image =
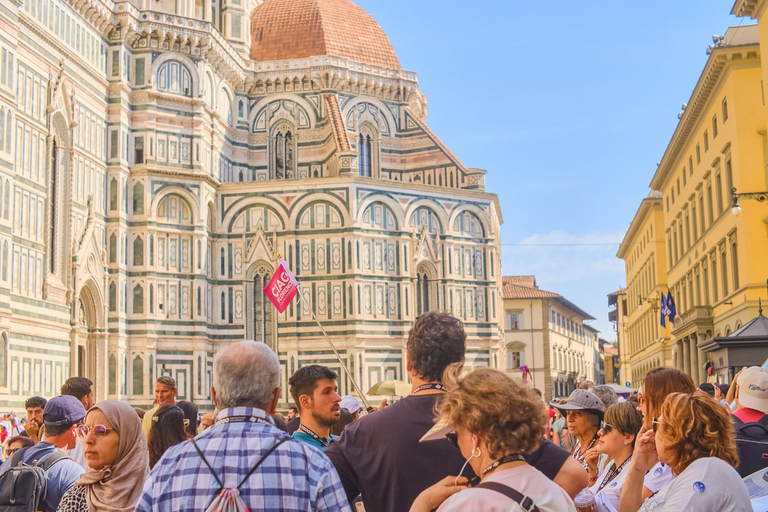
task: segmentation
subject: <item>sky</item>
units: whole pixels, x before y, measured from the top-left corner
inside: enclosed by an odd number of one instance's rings
[[[597,319],[589,323],[601,331],[601,337],[613,341],[616,337],[608,318],[607,294],[625,285],[624,263],[615,255],[641,200],[649,194],[649,183],[675,129],[682,104],[687,103],[707,60],[706,50],[714,34],[724,34],[728,27],[755,23],[729,14],[734,0],[646,0],[642,2],[573,1],[555,0],[546,3],[494,0],[463,2],[452,0],[354,0],[380,24],[389,37],[404,69],[418,72],[421,91],[428,97],[428,125],[467,167],[487,169],[486,190],[498,195],[502,213],[503,275],[535,275],[540,288],[561,294]]]

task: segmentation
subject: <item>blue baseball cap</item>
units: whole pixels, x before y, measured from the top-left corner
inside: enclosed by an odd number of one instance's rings
[[[58,396],[49,400],[45,407],[43,412],[44,424],[50,427],[72,425],[80,421],[85,418],[86,412],[80,400],[72,396],[66,395]]]

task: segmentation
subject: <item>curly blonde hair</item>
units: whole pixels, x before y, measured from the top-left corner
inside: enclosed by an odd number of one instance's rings
[[[697,459],[707,457],[717,457],[736,467],[740,464],[735,440],[734,423],[730,412],[704,391],[698,390],[692,394],[684,393],[672,393],[665,400],[661,408],[662,419],[660,427],[667,444],[668,464],[677,476]]]
[[[460,376],[461,364],[449,365],[444,374],[443,383],[450,389],[437,409],[438,417],[449,422],[454,428],[465,430],[482,438],[491,458],[496,459],[510,453],[525,453],[533,451],[539,444],[542,439],[545,427],[545,418],[542,402],[532,389],[526,387],[499,371],[488,368],[479,368],[464,376]]]

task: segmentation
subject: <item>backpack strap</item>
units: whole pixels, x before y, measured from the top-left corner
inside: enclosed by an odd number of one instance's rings
[[[217,474],[213,469],[201,450],[193,438],[191,440],[198,454],[201,458],[219,485],[220,488],[218,492],[224,489],[224,485]]]
[[[273,445],[260,459],[252,468],[236,488],[239,490],[240,488],[245,482],[256,470],[270,454],[276,450],[280,445],[291,438],[283,438]],[[207,467],[218,483],[220,488],[218,492],[219,494],[225,487],[222,481],[214,470],[193,438],[191,440],[197,452]]]
[[[237,487],[238,491],[245,482],[256,470],[264,461],[267,457],[275,451],[278,447],[289,439],[292,439],[289,437],[280,440],[271,447],[260,459],[243,479]]]
[[[36,465],[46,472],[55,464],[60,461],[66,459],[72,459],[65,453],[58,449],[53,452],[44,456],[43,458],[38,461]]]
[[[532,499],[524,495],[518,491],[506,485],[496,482],[489,481],[485,482],[482,482],[474,488],[482,488],[492,490],[502,494],[519,504],[524,511],[529,512],[540,512],[540,509],[535,504]]]

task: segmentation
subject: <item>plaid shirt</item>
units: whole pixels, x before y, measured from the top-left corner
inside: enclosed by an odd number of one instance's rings
[[[235,488],[266,451],[282,438],[289,439],[272,452],[240,488],[240,496],[252,512],[263,511],[303,512],[308,511],[350,511],[347,499],[338,475],[330,460],[318,449],[296,440],[270,424],[255,422],[217,423],[194,439],[226,487]],[[191,442],[184,442],[169,449],[152,470],[144,486],[144,492],[137,507],[137,512],[206,511],[219,490],[217,482],[198,454]],[[273,421],[265,411],[255,408],[237,407],[220,411],[216,420],[234,416],[254,416]]]

